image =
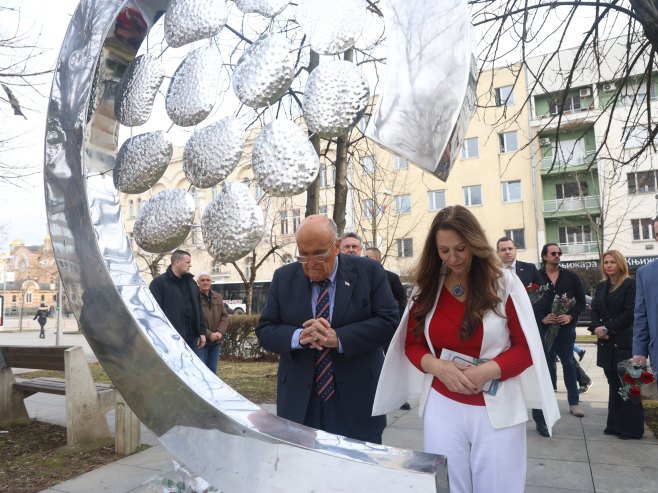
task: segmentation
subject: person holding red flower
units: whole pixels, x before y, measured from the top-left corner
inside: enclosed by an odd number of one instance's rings
[[[643,408],[639,398],[639,388],[636,384],[636,379],[628,373],[623,374],[624,382],[630,386],[629,395],[631,399],[626,400],[620,393],[622,384],[618,370],[619,363],[630,358],[632,353],[634,308],[635,304],[636,284],[629,274],[628,265],[622,253],[616,250],[608,250],[602,257],[601,266],[603,280],[598,283],[592,302],[592,323],[587,329],[597,336],[597,366],[602,368],[609,384],[608,415],[604,434],[615,435],[622,439],[634,438],[639,440],[644,434],[644,417]]]

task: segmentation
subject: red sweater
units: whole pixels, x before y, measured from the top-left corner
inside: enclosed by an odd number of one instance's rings
[[[460,340],[459,335],[459,329],[465,314],[465,304],[458,300],[444,287],[441,291],[436,309],[429,326],[429,335],[437,357],[444,348],[475,357],[479,357],[483,338],[483,324],[479,325],[473,335],[466,340]],[[511,345],[508,349],[493,359],[500,367],[502,381],[518,375],[533,364],[527,343],[512,300],[508,298],[505,305],[505,309],[510,333]],[[424,355],[431,354],[424,335],[417,338],[413,333],[413,328],[417,323],[413,316],[414,307],[412,307],[409,317],[405,351],[408,358],[419,370],[424,371],[421,365],[421,360]],[[432,384],[433,388],[442,395],[461,403],[481,406],[485,405],[483,394],[462,394],[450,391],[439,379],[435,377]]]

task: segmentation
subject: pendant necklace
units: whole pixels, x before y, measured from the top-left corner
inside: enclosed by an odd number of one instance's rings
[[[456,297],[461,297],[464,293],[465,291],[463,286],[461,282],[458,281],[452,288],[452,294]]]

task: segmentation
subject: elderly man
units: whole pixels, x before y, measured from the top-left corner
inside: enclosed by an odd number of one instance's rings
[[[633,333],[633,348],[634,360],[641,364],[645,364],[648,355],[651,365],[658,368],[658,260],[655,260],[637,270],[636,277],[636,291]],[[653,222],[654,232],[654,237],[658,242],[658,215]]]
[[[206,273],[202,273],[197,278],[197,282],[200,292],[202,314],[206,324],[206,344],[203,349],[204,358],[202,359],[206,365],[213,373],[217,373],[218,361],[220,354],[222,341],[228,328],[228,322],[229,316],[224,306],[223,300],[221,295],[212,289],[212,280],[210,274]]]
[[[362,245],[361,238],[357,234],[352,232],[348,232],[343,235],[340,242],[340,252],[349,255],[357,256],[361,256],[362,250]]]
[[[190,272],[191,266],[191,257],[189,253],[183,250],[175,250],[171,257],[171,264],[164,273],[156,277],[148,287],[161,308],[171,323],[185,341],[200,358],[204,357],[202,349],[206,342],[205,333],[206,327],[200,309],[200,293],[193,276]]]
[[[323,215],[311,215],[301,223],[296,234],[298,253],[297,262],[283,266],[275,271],[268,294],[268,299],[256,329],[256,335],[264,348],[280,355],[277,392],[277,414],[284,418],[332,433],[380,444],[386,421],[384,416],[371,416],[373,401],[384,358],[382,348],[389,343],[397,324],[397,308],[381,265],[364,258],[339,254],[340,243],[335,223]]]

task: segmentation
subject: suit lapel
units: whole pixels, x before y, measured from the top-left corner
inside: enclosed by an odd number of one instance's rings
[[[357,276],[354,267],[348,264],[349,262],[343,254],[339,254],[339,261],[338,270],[337,272],[334,299],[334,303],[331,326],[340,326],[352,296],[354,287],[357,280]]]
[[[302,317],[304,322],[315,317],[314,316],[312,305],[312,294],[311,281],[304,273],[300,263],[299,268],[296,272],[291,286],[293,295],[289,298],[291,306],[294,306],[294,313],[300,314]]]

